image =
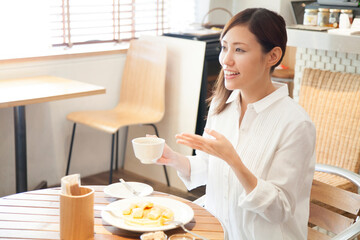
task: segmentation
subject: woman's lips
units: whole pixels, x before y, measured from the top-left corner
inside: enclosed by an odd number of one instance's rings
[[[238,72],[228,70],[224,70],[224,75],[226,79],[232,79],[237,77],[240,73]]]

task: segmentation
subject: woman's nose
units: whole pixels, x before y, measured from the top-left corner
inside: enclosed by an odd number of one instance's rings
[[[227,53],[223,53],[221,57],[220,55],[220,61],[221,65],[223,65],[232,66],[234,63],[233,57],[231,53],[229,52],[225,52]]]

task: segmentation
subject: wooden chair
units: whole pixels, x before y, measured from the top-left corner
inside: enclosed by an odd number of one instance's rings
[[[345,73],[327,71],[315,69],[305,69],[300,87],[299,102],[309,114],[316,127],[316,159],[317,163],[327,164],[340,167],[359,174],[360,166],[360,75]],[[352,191],[356,191],[356,186],[346,179],[324,173],[316,173],[314,178],[319,181],[326,183]]]
[[[323,183],[314,179],[312,185],[310,201],[310,212],[308,224],[308,240],[326,240],[330,239],[335,240],[339,240],[352,239],[360,234],[360,221],[357,216],[360,208],[360,195],[328,184]],[[316,172],[322,172],[344,178],[350,181],[358,187],[360,187],[360,175],[342,168],[324,164],[316,164],[315,169]],[[192,202],[204,207],[205,201],[204,195]],[[342,213],[338,213],[340,209]]]
[[[328,184],[323,183],[314,179],[311,191],[310,216],[309,218],[308,237],[309,240],[322,240],[331,239],[335,240],[353,239],[360,234],[360,222],[357,217],[360,207],[360,195]],[[357,174],[348,170],[329,165],[321,164],[316,164],[315,168],[316,172],[323,172],[329,174],[333,174],[339,177],[345,178],[350,181],[358,187],[360,187],[360,176]],[[345,214],[338,213],[340,209]]]
[[[67,115],[67,119],[74,122],[66,171],[67,176],[69,172],[73,142],[77,123],[83,124],[108,133],[112,134],[109,184],[112,182],[112,176],[114,153],[114,146],[116,143],[116,170],[118,167],[118,141],[119,129],[124,127],[125,131],[125,139],[127,138],[128,126],[138,124],[148,124],[154,127],[155,133],[159,137],[157,127],[153,124],[162,120],[165,110],[165,86],[166,64],[166,46],[145,40],[132,40],[129,48],[127,54],[121,85],[119,102],[115,108],[110,110],[86,111],[73,112]],[[167,172],[165,166],[163,166],[168,186],[170,186]],[[125,153],[123,153],[121,167],[124,168],[124,163]]]

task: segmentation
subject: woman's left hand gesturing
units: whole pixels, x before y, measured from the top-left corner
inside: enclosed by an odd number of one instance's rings
[[[185,145],[191,148],[196,149],[217,157],[226,161],[229,165],[233,165],[234,161],[238,161],[239,157],[236,151],[233,146],[223,135],[219,133],[214,130],[209,129],[205,129],[206,133],[214,138],[206,138],[199,135],[194,134],[184,133],[176,135],[177,143]]]

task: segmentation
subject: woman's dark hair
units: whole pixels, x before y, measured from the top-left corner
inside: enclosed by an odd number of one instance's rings
[[[271,74],[277,65],[278,66],[282,60],[285,53],[287,40],[286,25],[284,19],[278,14],[265,8],[249,8],[238,13],[228,21],[221,34],[220,39],[221,41],[228,31],[238,25],[247,26],[250,32],[254,34],[257,40],[262,47],[262,49],[265,54],[271,51],[275,47],[280,47],[282,51],[282,55],[279,61],[269,70]],[[209,103],[216,96],[220,101],[215,110],[215,114],[222,112],[226,107],[226,102],[231,92],[224,87],[224,74],[222,69],[215,85],[215,90],[213,96],[208,99]]]

